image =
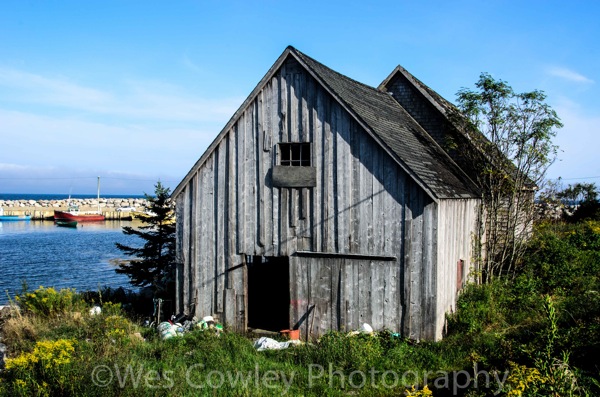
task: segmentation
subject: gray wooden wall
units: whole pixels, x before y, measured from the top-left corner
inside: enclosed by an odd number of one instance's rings
[[[245,255],[290,256],[299,251],[364,255],[366,259],[299,257],[290,260],[290,289],[294,300],[318,305],[317,317],[313,320],[314,332],[321,333],[326,329],[349,329],[358,327],[364,319],[377,328],[386,327],[417,338],[435,338],[439,304],[437,260],[446,253],[437,243],[439,208],[361,128],[327,92],[297,64],[289,60],[272,77],[257,89],[197,163],[194,171],[184,188],[176,191],[178,272],[177,310],[203,316],[215,313],[229,324],[241,329],[245,328],[246,288]],[[312,161],[317,170],[317,186],[310,189],[273,188],[270,177],[278,142],[312,142]],[[329,302],[336,281],[349,286],[337,303]],[[291,308],[291,325],[295,324],[304,309],[300,306]],[[355,292],[350,286],[361,285]]]
[[[401,329],[403,309],[400,298],[403,292],[401,266],[395,261],[381,259],[309,257],[296,256],[291,258],[290,264],[291,296],[291,315],[294,326],[298,326],[302,335],[310,337],[320,335],[329,330],[346,331],[354,330],[364,323],[368,323],[375,329],[387,329],[399,331]]]
[[[446,313],[454,311],[459,292],[457,284],[457,269],[459,260],[464,261],[463,286],[469,278],[477,259],[473,250],[477,234],[480,200],[468,200],[440,200],[438,204],[439,208],[439,213],[444,215],[439,218],[437,232],[437,253],[438,263],[435,276],[438,281],[437,290],[438,299],[437,300],[435,330],[435,339],[440,339],[444,330]]]

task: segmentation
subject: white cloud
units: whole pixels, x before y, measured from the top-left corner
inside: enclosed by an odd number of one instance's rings
[[[98,104],[106,103],[111,101],[110,95],[99,90],[74,84],[64,79],[56,78],[50,78],[35,74],[12,69],[0,68],[0,88],[5,87],[10,89],[13,98],[18,101],[29,101],[37,103],[50,103],[60,106],[70,106],[79,107],[83,105]]]
[[[554,66],[547,69],[547,73],[552,76],[558,77],[572,82],[578,83],[589,84],[594,83],[594,81],[581,74],[567,68]]]
[[[28,167],[25,166],[20,164],[6,163],[0,163],[0,171],[11,171],[24,170],[28,168]]]
[[[142,119],[146,121],[157,120],[175,122],[220,122],[224,124],[242,102],[244,98],[203,98],[186,91],[182,88],[174,85],[150,81],[111,82],[112,86],[106,86],[101,89],[82,85],[65,78],[48,77],[18,70],[0,67],[0,102],[8,103],[11,108],[37,107],[41,105],[53,109],[59,109],[68,111],[88,117],[95,116],[104,118],[109,117],[132,119]]]
[[[138,80],[111,82],[93,87],[68,78],[44,75],[0,66],[0,134],[3,138],[0,168],[0,190],[23,190],[17,186],[28,181],[31,189],[40,181],[51,180],[84,172],[91,175],[113,173],[120,175],[134,175],[151,180],[177,180],[185,175],[220,131],[242,102],[244,98],[203,98],[186,88],[158,81]]]
[[[157,119],[175,121],[220,121],[223,125],[241,104],[244,99],[238,97],[219,99],[198,97],[182,91],[179,87],[158,82],[143,81],[129,81],[127,85],[128,91],[124,96],[121,111],[126,113],[133,117],[147,117]],[[119,112],[118,108],[114,110],[115,114]]]
[[[223,127],[244,98],[203,98],[181,87],[156,81],[128,81],[100,88],[89,87],[62,77],[56,78],[0,67],[0,134],[3,138],[0,176],[17,172],[20,177],[38,174],[44,169],[53,177],[86,171],[92,174],[108,172],[143,175],[153,180],[159,177],[175,179],[183,177]],[[27,168],[19,168],[19,164],[26,164]]]
[[[157,126],[150,124],[117,124],[82,120],[59,116],[41,115],[25,112],[5,111],[0,108],[0,120],[4,120],[0,127],[0,135],[4,137],[3,146],[3,164],[21,164],[24,160],[31,167],[70,167],[76,170],[87,169],[153,175],[167,174],[184,176],[220,130],[204,130],[190,126],[173,127]],[[0,171],[7,171],[9,166],[2,166]]]

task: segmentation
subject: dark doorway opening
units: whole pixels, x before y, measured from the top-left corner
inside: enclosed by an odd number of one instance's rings
[[[247,256],[248,274],[248,328],[276,331],[284,330],[289,328],[289,311],[290,299],[289,276],[289,257],[273,257]]]

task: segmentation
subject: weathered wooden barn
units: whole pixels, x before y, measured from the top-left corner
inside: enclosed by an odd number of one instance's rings
[[[215,315],[233,329],[300,329],[302,337],[314,337],[330,330],[352,331],[367,322],[375,329],[389,329],[414,339],[441,339],[447,311],[451,311],[471,265],[480,201],[477,187],[452,153],[443,148],[449,132],[445,108],[449,104],[399,66],[378,88],[364,85],[332,70],[295,49],[288,46],[174,191],[177,221],[177,310],[198,316]]]

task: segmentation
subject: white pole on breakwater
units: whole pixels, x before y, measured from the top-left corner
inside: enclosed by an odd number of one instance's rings
[[[97,179],[97,202],[98,214],[100,214],[100,204],[99,200],[100,190],[100,176],[98,176]]]

